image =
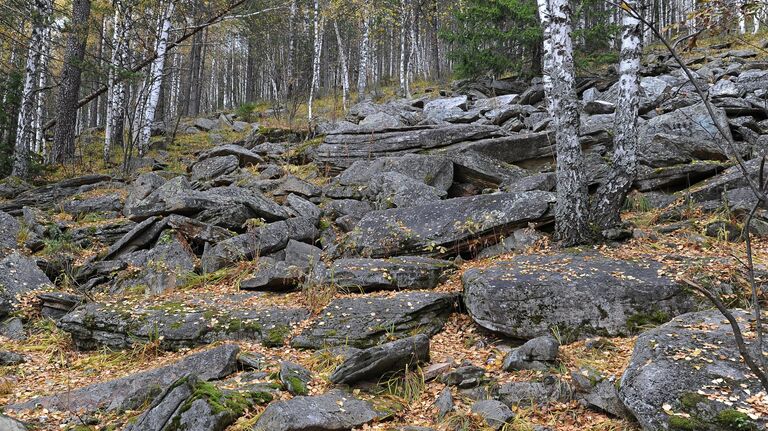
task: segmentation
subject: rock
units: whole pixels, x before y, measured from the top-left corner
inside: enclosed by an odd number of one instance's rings
[[[298,267],[290,265],[283,261],[276,261],[269,257],[260,257],[256,269],[250,277],[240,282],[239,287],[244,290],[271,291],[283,291],[292,289],[298,287],[304,279],[306,275],[306,270]]]
[[[417,181],[440,190],[447,191],[452,184],[454,175],[453,165],[450,160],[442,156],[410,154],[399,156],[378,158],[371,161],[357,161],[338,176],[338,184],[346,186],[359,186],[366,185],[375,177],[383,173],[392,172],[407,176]]]
[[[629,365],[622,378],[619,393],[622,401],[644,429],[693,429],[710,431],[728,429],[762,429],[768,421],[763,417],[752,419],[740,410],[752,411],[750,397],[764,390],[759,382],[740,359],[740,354],[734,342],[731,327],[716,309],[682,315],[666,324],[642,334],[638,337]],[[731,310],[744,333],[752,324],[752,313],[741,310]],[[754,340],[746,340],[754,358],[756,354]],[[722,397],[722,392],[727,393],[727,404]],[[681,360],[681,356],[689,357],[691,360]]]
[[[310,271],[315,265],[321,261],[321,256],[322,250],[310,244],[305,243],[293,240],[290,239],[284,250],[285,254],[284,260],[287,265],[300,268],[305,273]]]
[[[7,410],[14,411],[30,409],[40,406],[49,410],[92,413],[98,410],[113,412],[137,409],[154,398],[167,387],[182,377],[193,374],[203,381],[221,379],[235,372],[237,365],[238,346],[229,344],[191,355],[175,363],[162,367],[129,375],[125,377],[95,384],[58,394],[35,398],[26,402],[6,406]]]
[[[440,393],[434,403],[438,410],[438,420],[443,418],[454,409],[454,403],[453,398],[450,387],[446,386]]]
[[[5,337],[12,340],[19,341],[26,339],[26,335],[25,330],[23,323],[21,319],[17,317],[12,317],[0,322],[0,336]]]
[[[134,254],[134,259],[128,258],[132,267],[141,268],[138,272],[127,278],[123,278],[114,288],[125,289],[131,287],[143,287],[146,295],[157,295],[184,285],[188,276],[194,273],[197,258],[191,250],[190,246],[182,236],[175,233],[171,230],[165,230],[159,237],[155,246],[148,253]]]
[[[197,118],[194,122],[194,127],[200,130],[205,132],[213,130],[217,128],[218,124],[213,120],[206,118]]]
[[[449,386],[455,386],[462,389],[470,388],[478,386],[482,383],[486,372],[483,368],[471,365],[458,367],[454,370],[443,375],[439,379],[441,382]]]
[[[378,379],[383,375],[390,372],[402,370],[429,360],[429,337],[423,333],[415,336],[398,340],[361,350],[351,355],[340,365],[334,371],[329,378],[331,382],[347,384],[374,379]]]
[[[511,236],[505,238],[500,242],[484,249],[478,254],[477,258],[486,258],[499,256],[499,255],[515,251],[519,251],[523,252],[533,245],[543,237],[542,234],[530,228],[516,229]]]
[[[660,77],[653,76],[641,77],[640,84],[640,101],[639,112],[643,114],[654,109],[672,92],[672,88],[670,84]],[[619,92],[619,84],[618,82],[605,92],[601,94],[600,99],[613,103],[617,103]]]
[[[54,286],[42,270],[38,267],[36,262],[30,258],[15,252],[0,260],[0,302],[4,302],[12,308],[18,303],[19,297],[27,294],[30,292]],[[4,318],[8,311],[3,311],[4,306],[0,305],[0,318]]]
[[[500,262],[488,269],[470,269],[463,274],[464,302],[470,315],[480,326],[514,338],[528,339],[546,335],[555,327],[568,339],[598,335],[616,336],[635,333],[643,324],[660,324],[675,316],[691,310],[694,304],[690,295],[670,277],[658,275],[662,266],[650,260],[643,264],[612,259],[589,253],[583,254],[562,254],[550,256],[521,256],[507,262]]]
[[[198,208],[198,213],[193,217],[197,220],[236,231],[242,231],[247,222],[252,219],[262,219],[267,222],[279,221],[289,217],[288,211],[267,197],[255,190],[241,188],[234,186],[213,188],[201,193],[202,197],[212,203],[206,207]]]
[[[271,400],[271,395],[263,393],[243,395],[234,391],[221,391],[213,385],[200,380],[194,375],[183,377],[170,385],[163,393],[156,398],[145,412],[128,424],[124,431],[161,431],[173,429],[181,429],[191,431],[212,431],[225,429],[244,413],[244,410],[253,404],[252,400],[258,398]]]
[[[231,144],[225,144],[212,148],[201,153],[198,157],[198,161],[203,161],[209,158],[227,156],[234,156],[238,159],[240,167],[245,167],[265,162],[260,156],[245,148],[239,145]]]
[[[360,127],[378,130],[396,128],[404,126],[404,124],[397,118],[384,112],[378,112],[367,116],[358,123]]]
[[[191,180],[197,182],[204,182],[213,180],[236,171],[239,166],[238,156],[230,155],[228,156],[211,157],[196,163],[192,166],[191,176]]]
[[[588,368],[583,368],[572,373],[572,379],[577,399],[588,407],[598,411],[605,412],[614,416],[631,420],[632,416],[621,401],[616,383],[613,378],[608,379],[601,375],[598,371]]]
[[[276,252],[285,248],[291,239],[302,242],[313,242],[318,235],[313,221],[303,218],[294,218],[264,225],[254,229],[248,233],[225,240],[206,250],[201,259],[203,271],[207,273],[216,271],[241,260],[246,260]]]
[[[449,153],[456,152],[473,151],[496,159],[506,163],[516,163],[554,156],[554,133],[550,130],[530,133],[516,133],[506,136],[473,139],[440,148],[436,151]]]
[[[729,153],[724,149],[728,148],[727,141],[731,136],[725,138],[721,136],[715,124],[709,115],[703,102],[692,106],[677,109],[669,113],[660,115],[649,120],[640,130],[638,144],[638,161],[642,164],[653,167],[661,167],[679,164],[688,163],[694,160],[712,160],[723,161],[728,159]],[[730,129],[727,120],[726,114],[722,109],[716,108],[715,112],[718,124],[730,135]],[[743,153],[746,149],[738,148],[739,153]]]
[[[290,193],[286,198],[286,205],[288,209],[294,212],[296,216],[319,221],[322,211],[318,206],[302,197]]]
[[[329,281],[341,288],[354,292],[368,292],[378,290],[428,290],[437,287],[443,273],[453,267],[450,262],[422,257],[396,257],[387,259],[339,259],[333,262],[328,273]]]
[[[28,431],[32,428],[25,424],[10,417],[0,413],[0,428],[4,431]]]
[[[453,180],[459,182],[472,184],[481,189],[488,188],[496,188],[501,184],[515,181],[527,175],[524,170],[513,165],[502,162],[498,159],[479,152],[470,150],[459,152],[446,155],[453,163]]]
[[[241,369],[246,371],[253,370],[259,370],[263,369],[266,361],[266,357],[263,354],[255,352],[242,352],[238,357],[238,363]]]
[[[8,366],[17,365],[26,362],[25,358],[20,354],[13,352],[4,350],[0,350],[0,366]]]
[[[738,226],[730,222],[724,221],[716,221],[706,225],[706,236],[722,239],[729,241],[737,241],[741,239],[742,235],[742,229]]]
[[[139,175],[130,186],[128,196],[125,202],[125,207],[133,207],[148,196],[155,190],[161,186],[166,182],[166,179],[154,172],[147,173],[144,173]]]
[[[67,234],[71,236],[72,241],[79,246],[85,249],[100,245],[110,245],[116,243],[135,227],[137,223],[124,219],[115,219],[117,220],[106,221],[95,226],[86,226],[73,228],[67,231]]]
[[[740,74],[736,79],[736,84],[740,90],[746,93],[754,92],[757,90],[768,88],[768,70],[747,70]]]
[[[711,177],[726,170],[730,164],[710,161],[705,162],[695,162],[688,164],[683,164],[666,167],[653,168],[642,165],[638,166],[638,174],[633,185],[636,189],[642,192],[657,190],[662,190],[686,188],[696,183]]]
[[[15,218],[4,212],[0,211],[0,230],[3,234],[0,238],[0,258],[3,258],[18,248],[18,239],[21,226]]]
[[[528,341],[521,346],[511,351],[505,356],[502,368],[506,371],[512,371],[529,369],[538,370],[547,370],[557,360],[560,343],[551,336],[541,336]]]
[[[445,191],[432,187],[410,177],[396,172],[386,172],[375,176],[369,181],[368,190],[371,200],[377,203],[378,207],[383,209],[395,207],[402,208],[423,205],[428,202],[438,201],[447,195]]]
[[[359,255],[374,257],[386,257],[395,255],[422,254],[437,256],[450,256],[485,245],[498,242],[498,238],[534,221],[547,221],[551,219],[550,206],[554,200],[553,194],[542,192],[526,192],[524,193],[499,194],[450,199],[425,205],[377,211],[366,214],[361,220],[347,247]]]
[[[121,195],[115,193],[111,193],[104,195],[82,199],[71,199],[62,205],[63,211],[72,215],[77,218],[90,213],[103,213],[118,212],[123,208]]]
[[[321,195],[321,189],[317,186],[294,176],[289,175],[282,180],[279,184],[272,192],[273,195],[278,196],[285,196],[289,194],[296,194],[305,197],[315,197]]]
[[[519,406],[544,405],[553,402],[566,402],[570,400],[572,396],[572,390],[568,383],[553,376],[547,376],[541,381],[515,382],[507,383],[500,385],[495,392],[495,398],[511,408]]]
[[[515,414],[511,411],[509,407],[497,400],[482,400],[474,403],[471,408],[472,413],[477,414],[484,418],[485,421],[488,426],[497,431],[501,429],[506,425],[511,424],[515,417]]]
[[[299,396],[308,395],[308,384],[312,379],[312,375],[310,371],[300,365],[285,361],[280,363],[279,379],[285,389],[291,394],[295,396]]]
[[[709,91],[710,97],[714,98],[731,97],[740,97],[744,94],[739,87],[732,80],[726,79],[721,79],[711,87],[710,87]]]
[[[595,100],[584,103],[584,112],[591,115],[600,114],[609,114],[615,112],[616,106],[612,103],[600,100]]]
[[[305,397],[301,396],[285,401],[280,401],[270,404],[260,416],[253,429],[255,431],[335,431],[350,430],[374,421],[379,415],[368,402],[359,400],[350,395],[335,390],[320,396]]]
[[[318,318],[290,343],[297,348],[319,349],[330,346],[342,346],[346,345],[358,348],[366,348],[378,345],[388,340],[406,338],[413,335],[414,331],[425,334],[433,335],[442,329],[449,315],[453,310],[457,297],[451,294],[420,292],[407,292],[388,297],[350,297],[335,299],[320,313]]]
[[[436,99],[425,104],[424,109],[424,115],[429,119],[441,122],[452,122],[461,118],[465,115],[467,108],[467,96],[461,96],[459,97],[444,99]]]
[[[19,194],[12,200],[4,203],[0,203],[0,210],[14,216],[19,216],[23,207],[48,208],[61,201],[72,196],[90,191],[99,188],[106,188],[108,183],[113,179],[109,176],[94,174],[68,179],[55,183],[25,191]]]
[[[473,141],[478,139],[501,136],[500,128],[493,126],[483,126],[462,124],[442,127],[426,126],[403,128],[393,131],[374,132],[366,131],[351,131],[326,135],[323,143],[316,150],[315,163],[326,164],[336,168],[346,168],[356,161],[361,160],[375,160],[382,157],[410,153],[416,153],[437,148],[447,148],[464,142]]]
[[[41,316],[57,321],[62,317],[71,311],[83,302],[83,297],[76,295],[63,292],[51,292],[39,294],[37,297],[41,302]]]
[[[292,325],[297,324],[308,317],[308,311],[302,308],[270,308],[248,309],[235,304],[210,306],[193,306],[170,302],[145,305],[131,304],[122,304],[114,306],[92,302],[80,306],[63,317],[58,325],[62,330],[71,333],[77,348],[89,351],[101,345],[117,349],[129,348],[135,343],[145,343],[153,339],[160,339],[160,348],[170,350],[207,344],[220,340],[241,339],[260,341],[265,344],[282,344]]]

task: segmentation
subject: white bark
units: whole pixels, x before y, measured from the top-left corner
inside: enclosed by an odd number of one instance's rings
[[[557,238],[565,245],[583,244],[589,240],[588,229],[588,197],[581,148],[578,137],[579,133],[579,108],[574,89],[574,74],[573,51],[571,33],[571,10],[568,0],[550,0],[552,55],[552,96],[550,102],[550,109],[553,114],[553,121],[556,133],[557,165],[557,201],[555,214]]]
[[[625,12],[623,18],[623,25],[619,72],[619,93],[615,117],[614,151],[611,170],[604,184],[599,188],[592,216],[596,226],[603,230],[620,224],[620,213],[623,202],[635,179],[637,171],[637,129],[640,83],[639,74],[642,51],[642,23],[630,14]],[[634,1],[624,0],[634,9]]]
[[[320,15],[319,4],[319,0],[314,0],[314,16],[313,20],[314,26],[314,38],[313,61],[313,70],[308,103],[308,118],[311,122],[313,118],[313,104],[315,92],[319,84],[320,74],[320,63],[322,51],[324,31],[324,20]]]
[[[128,36],[131,29],[132,22],[131,20],[132,8],[128,1],[116,0],[114,4],[115,12],[113,20],[113,29],[111,63],[108,79],[107,114],[105,132],[105,142],[103,150],[103,156],[105,164],[109,164],[113,145],[122,145],[123,137],[123,128],[125,113],[125,105],[127,93],[127,83],[123,80],[118,80],[119,74],[129,67],[129,40]]]
[[[42,90],[46,85],[48,77],[48,69],[51,47],[51,41],[52,31],[51,26],[46,26],[43,31],[43,46],[40,55],[40,61],[38,69],[38,91],[36,94],[36,103],[34,149],[36,153],[42,156],[46,155],[45,135],[43,126],[44,112],[44,95]]]
[[[337,40],[339,55],[339,59],[341,64],[342,96],[343,109],[346,111],[348,107],[348,101],[350,89],[349,70],[348,62],[346,53],[341,36],[338,26],[338,23],[335,19],[334,24],[334,28]]]
[[[736,3],[738,18],[739,30],[739,34],[746,34],[746,13],[745,9],[746,5],[745,0],[738,0]]]
[[[543,32],[542,55],[543,61],[542,70],[543,74],[542,78],[546,100],[551,100],[552,83],[551,78],[552,64],[552,50],[551,31],[550,27],[551,23],[550,14],[549,0],[537,0],[537,6]],[[550,109],[550,117],[552,113]]]
[[[368,77],[368,66],[369,48],[370,42],[369,38],[370,30],[370,25],[369,6],[366,1],[363,5],[362,39],[361,40],[359,54],[359,70],[357,87],[358,93],[358,101],[362,101],[365,97]]]
[[[165,56],[167,49],[169,35],[171,27],[171,19],[175,5],[173,0],[170,0],[163,8],[159,29],[158,37],[155,48],[157,57],[152,64],[150,72],[147,99],[144,109],[143,117],[138,145],[138,153],[140,157],[147,153],[151,132],[151,128],[153,123],[157,106],[159,99],[165,63]]]
[[[35,110],[35,99],[38,68],[44,46],[45,29],[48,25],[52,12],[52,0],[35,0],[34,5],[36,17],[33,21],[32,35],[29,41],[28,53],[25,68],[25,75],[20,108],[17,120],[17,132],[15,144],[12,175],[24,178],[29,175],[29,154],[33,136],[33,129]]]
[[[408,56],[408,52],[406,51],[407,35],[408,30],[407,27],[408,18],[407,9],[407,0],[401,0],[400,4],[401,10],[400,37],[400,59],[399,80],[400,84],[399,91],[401,97],[410,98],[410,94],[408,86],[407,68]]]

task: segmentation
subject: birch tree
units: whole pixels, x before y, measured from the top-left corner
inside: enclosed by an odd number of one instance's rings
[[[348,107],[348,102],[350,90],[350,84],[348,60],[338,25],[338,20],[334,20],[334,29],[337,40],[340,64],[341,68],[342,92],[342,99],[343,109],[346,111]]]
[[[163,77],[168,40],[171,27],[171,19],[174,9],[174,2],[170,0],[162,9],[157,41],[155,48],[155,59],[150,69],[147,90],[147,100],[145,105],[139,133],[140,133],[137,145],[139,157],[147,153],[151,133],[151,129],[155,116],[156,109],[158,104]]]
[[[400,13],[401,17],[400,30],[400,58],[399,81],[400,85],[399,90],[401,97],[410,98],[410,92],[408,80],[408,71],[407,73],[409,52],[407,49],[407,39],[408,29],[407,24],[409,19],[408,12],[408,7],[407,0],[400,0]]]
[[[551,25],[549,0],[537,0],[537,6],[542,28],[543,37],[542,42],[542,56],[543,60],[542,71],[543,72],[542,79],[546,99],[551,101],[552,85],[552,81],[551,77],[552,69],[552,56]],[[551,103],[550,105],[550,116],[552,116]]]
[[[367,86],[368,74],[368,63],[370,40],[370,6],[367,0],[363,0],[362,12],[363,16],[362,21],[362,35],[360,45],[359,56],[358,79],[357,87],[358,93],[358,102],[364,100]]]
[[[619,91],[615,119],[614,151],[611,170],[606,181],[598,190],[592,213],[592,221],[595,226],[604,229],[618,225],[620,221],[620,211],[626,195],[635,179],[637,171],[637,163],[636,156],[637,148],[639,92],[640,86],[639,74],[642,49],[642,24],[634,15],[625,11],[622,22],[623,26],[621,41]],[[634,10],[634,1],[625,0],[629,10]]]
[[[132,0],[114,0],[114,9],[111,66],[108,76],[107,110],[105,132],[105,141],[103,151],[103,157],[105,164],[110,164],[112,146],[122,146],[123,141],[125,109],[126,89],[126,82],[118,79],[120,73],[129,67],[129,42],[128,35],[130,31],[131,23],[132,5],[128,3]]]
[[[579,108],[574,89],[574,74],[573,49],[571,35],[571,11],[569,0],[550,0],[551,64],[552,95],[550,99],[550,108],[555,129],[557,158],[556,156],[557,200],[555,213],[557,238],[566,246],[589,242],[588,215],[588,193],[581,148],[579,141]]]
[[[28,54],[26,62],[21,104],[18,115],[17,128],[12,175],[22,178],[29,177],[29,156],[33,135],[35,100],[38,68],[45,43],[45,30],[52,12],[52,0],[35,0],[34,5],[32,34],[29,40]]]
[[[314,33],[313,56],[313,63],[312,80],[309,91],[308,110],[308,118],[311,122],[313,118],[313,102],[316,89],[319,85],[320,75],[320,63],[323,45],[324,29],[324,19],[320,14],[319,0],[314,0],[314,6],[313,29]]]

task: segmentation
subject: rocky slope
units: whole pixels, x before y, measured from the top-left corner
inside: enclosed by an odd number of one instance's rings
[[[506,423],[565,429],[587,429],[524,412],[533,404],[548,412],[564,407],[603,419],[622,429],[756,429],[765,425],[768,401],[729,345],[728,330],[714,311],[695,312],[705,306],[676,281],[675,275],[698,267],[698,277],[724,277],[716,270],[736,266],[725,251],[742,235],[737,223],[755,202],[721,141],[711,138],[714,125],[679,69],[665,56],[647,57],[641,96],[640,173],[630,200],[632,210],[652,213],[658,226],[628,225],[608,234],[619,243],[588,250],[551,252],[546,247],[554,207],[553,134],[537,79],[516,94],[502,81],[449,96],[355,105],[346,120],[320,126],[323,138],[310,142],[255,126],[244,141],[217,145],[184,160],[188,173],[183,176],[161,168],[170,156],[161,152],[139,164],[151,168],[124,179],[96,174],[36,187],[6,179],[0,187],[0,335],[10,350],[0,352],[3,379],[25,389],[5,391],[5,414],[52,429],[107,425],[128,430],[282,430],[421,429],[409,425],[451,429],[501,429]],[[754,176],[768,144],[768,63],[750,60],[757,52],[726,50],[688,59],[716,107],[717,120],[732,133]],[[609,78],[581,80],[582,141],[593,187],[604,179],[611,151],[616,83]],[[24,361],[40,366],[40,350],[79,360],[123,353],[127,365],[112,374],[80,374],[80,383],[66,389],[54,376],[44,388],[29,384]],[[250,127],[224,116],[192,122],[185,133],[215,133],[223,128]],[[592,367],[582,358],[621,355],[621,344],[640,333],[632,358],[620,357],[621,366]],[[61,337],[54,350],[32,348],[41,342],[41,317],[56,323],[47,333]],[[768,214],[760,210],[752,227],[757,235],[768,235]],[[150,352],[160,363],[133,363],[135,351]],[[0,415],[3,428],[21,427],[12,418]],[[49,359],[67,374],[81,369]],[[720,285],[738,294],[739,284]]]

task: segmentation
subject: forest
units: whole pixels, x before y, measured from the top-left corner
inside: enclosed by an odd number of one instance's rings
[[[0,431],[757,431],[768,427],[768,348],[765,343],[768,270],[768,2],[757,0],[0,0]]]

